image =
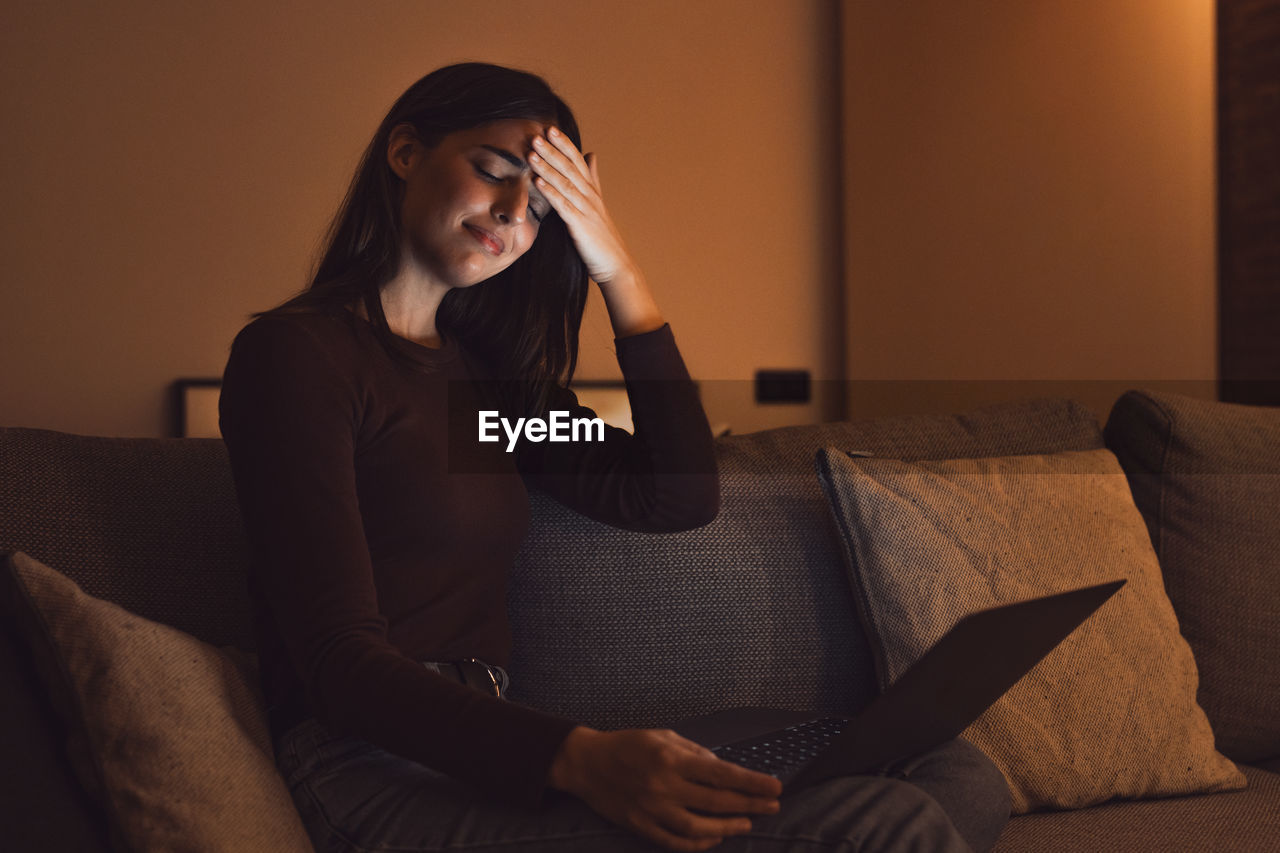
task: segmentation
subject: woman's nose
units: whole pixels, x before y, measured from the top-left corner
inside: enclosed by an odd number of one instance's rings
[[[503,224],[522,224],[526,218],[529,198],[529,190],[524,181],[509,183],[500,194],[495,198],[492,211],[496,219]]]

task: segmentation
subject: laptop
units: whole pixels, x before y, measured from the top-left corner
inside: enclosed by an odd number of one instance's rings
[[[979,611],[962,618],[895,682],[854,717],[822,716],[810,712],[753,707],[735,708],[684,720],[672,727],[679,734],[712,750],[721,758],[780,778],[786,795],[834,777],[873,773],[895,762],[928,751],[957,736],[1126,583],[1123,579]]]

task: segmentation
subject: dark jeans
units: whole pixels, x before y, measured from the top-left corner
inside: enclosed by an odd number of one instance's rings
[[[277,745],[277,762],[318,853],[511,850],[576,853],[604,851],[653,851],[663,849],[600,817],[579,799],[565,795],[543,810],[486,802],[470,786],[353,737],[335,737],[310,718],[283,735]],[[807,851],[987,851],[994,843],[1009,817],[1009,795],[1002,775],[984,754],[963,740],[957,740],[891,768],[886,775],[836,778],[784,798],[778,815],[752,816],[752,831],[726,839],[712,850],[728,853]]]
[[[411,852],[415,850],[528,850],[594,853],[604,850],[655,850],[655,846],[604,820],[578,799],[565,796],[544,809],[507,806],[477,798],[474,789],[357,738],[336,738],[314,720],[307,720],[279,738],[277,762],[318,853]],[[831,780],[783,799],[779,815],[753,817],[751,833],[724,840],[716,849],[728,853],[834,850],[988,850],[1009,818],[1009,795],[1004,778],[987,757],[962,739],[953,741],[895,767],[885,776],[854,776]]]

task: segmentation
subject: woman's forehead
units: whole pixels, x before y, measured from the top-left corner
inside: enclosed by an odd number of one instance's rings
[[[510,150],[524,151],[529,147],[533,138],[544,133],[552,124],[530,119],[504,119],[475,127],[457,133],[458,141],[468,145],[480,145],[487,144],[505,147],[516,146]]]

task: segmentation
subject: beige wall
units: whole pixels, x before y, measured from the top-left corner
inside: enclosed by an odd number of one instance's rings
[[[320,236],[373,129],[395,96],[431,67],[467,59],[491,60],[543,72],[577,110],[589,148],[599,151],[606,197],[703,387],[710,417],[739,431],[840,416],[839,394],[826,394],[846,370],[851,378],[1206,379],[1213,375],[1211,0],[845,0],[846,80],[849,299],[841,297],[838,17],[835,0],[776,0],[743,5],[729,0],[597,3],[590,0],[497,0],[482,7],[435,2],[177,4],[123,0],[111,4],[9,4],[0,41],[0,102],[7,131],[0,137],[1,248],[8,267],[0,293],[0,423],[111,435],[160,435],[166,427],[166,390],[175,377],[219,375],[232,337],[250,312],[274,304],[302,286]],[[755,406],[748,379],[760,367],[811,369],[824,398],[811,406]],[[616,378],[607,318],[593,293],[580,377]],[[896,386],[868,405],[862,384],[854,386],[854,414],[917,405]],[[948,384],[961,404],[990,391]]]
[[[732,0],[602,3],[585,0],[500,0],[483,4],[428,2],[167,3],[132,0],[86,3],[6,5],[0,97],[6,131],[0,141],[0,182],[5,200],[0,248],[7,266],[0,296],[0,423],[97,434],[160,435],[166,427],[166,388],[177,377],[220,375],[230,340],[251,311],[271,306],[302,286],[318,241],[372,132],[395,97],[426,71],[449,62],[478,59],[529,68],[545,75],[576,109],[588,148],[598,151],[606,197],[706,393],[711,418],[740,430],[817,416],[814,407],[758,408],[751,404],[748,379],[756,367],[806,367],[830,377],[839,374],[838,317],[825,316],[822,298],[837,287],[836,195],[825,164],[834,148],[834,3],[825,0],[754,2],[749,16]],[[596,292],[583,335],[582,378],[617,378],[609,325]]]
[[[843,8],[847,200],[847,370],[854,383],[849,406],[853,415],[918,408],[949,409],[964,403],[1032,393],[1062,393],[1082,399],[1104,414],[1120,388],[1159,381],[1180,391],[1211,394],[1215,368],[1213,9],[1212,0],[912,0],[906,3],[851,0]]]

